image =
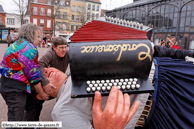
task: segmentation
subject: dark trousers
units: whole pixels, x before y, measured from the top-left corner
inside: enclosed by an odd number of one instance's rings
[[[2,95],[4,99],[5,100],[8,107],[8,121],[39,121],[39,118],[42,107],[42,105],[44,101],[40,100],[39,101],[36,97],[36,92],[34,91],[30,94],[26,92],[22,93],[2,93]]]
[[[8,48],[10,45],[10,43],[8,43]]]

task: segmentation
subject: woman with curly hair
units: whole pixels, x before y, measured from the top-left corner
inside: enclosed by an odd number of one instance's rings
[[[40,84],[41,78],[39,69],[38,54],[37,45],[40,43],[41,39],[42,32],[41,28],[37,27],[36,25],[30,24],[24,24],[20,29],[19,34],[15,42],[11,45],[10,45],[6,51],[2,61],[0,64],[0,73],[2,74],[1,81],[1,85],[0,92],[6,103],[8,107],[8,121],[39,121],[40,110],[33,106],[41,102],[35,98],[36,92],[40,94],[41,97],[45,100],[49,99],[49,95],[44,92]]]

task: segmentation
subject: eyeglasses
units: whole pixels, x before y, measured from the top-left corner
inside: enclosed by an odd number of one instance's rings
[[[60,49],[62,50],[67,48],[65,47],[58,47]]]

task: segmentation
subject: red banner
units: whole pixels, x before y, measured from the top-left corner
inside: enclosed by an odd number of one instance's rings
[[[165,34],[156,34],[155,37],[158,38],[165,38]]]

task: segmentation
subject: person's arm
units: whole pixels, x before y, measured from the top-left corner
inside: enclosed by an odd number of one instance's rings
[[[101,102],[101,95],[99,91],[96,91],[93,105],[92,109],[92,113],[94,128],[97,129],[114,129],[112,128],[119,129],[123,129],[131,119],[137,110],[140,104],[139,101],[135,102],[131,108],[130,107],[130,97],[129,95],[125,93],[124,96],[122,93],[118,88],[117,86],[113,86],[109,95],[106,106],[103,112]]]
[[[155,45],[154,48],[154,55],[152,56],[157,57],[170,57],[174,59],[183,59],[187,56],[192,57],[194,57],[194,51],[184,50],[180,50],[171,48],[167,48],[162,46]]]
[[[39,68],[41,76],[42,77],[41,84],[43,87],[44,91],[48,94],[52,95],[53,93],[52,88],[57,89],[55,88],[57,87],[50,83],[50,82],[46,77],[44,72],[44,68],[49,66],[50,63],[53,59],[51,51],[50,50],[48,51],[40,58],[39,63],[40,64]]]
[[[8,41],[8,37],[10,36],[7,36],[7,43]]]
[[[40,81],[37,85],[34,85],[34,87],[37,93],[40,95],[42,101],[43,100],[48,100],[50,95],[45,93],[42,88]]]
[[[38,51],[35,47],[26,45],[26,48],[27,46],[29,50],[28,51],[24,51],[26,50],[24,47],[23,51],[26,54],[18,54],[18,58],[23,71],[23,72],[20,73],[23,74],[26,76],[27,76],[28,80],[30,84],[30,85],[34,85],[35,88],[37,93],[39,93],[41,97],[45,100],[47,100],[49,97],[49,95],[44,92],[40,84],[41,78],[40,72],[38,68],[39,67],[38,56]],[[25,59],[24,57],[25,55]]]
[[[26,47],[30,50],[26,51],[24,50],[26,50],[24,47],[23,51],[20,52],[24,54],[18,54],[18,59],[22,68],[22,70],[21,74],[23,74],[27,77],[29,82],[31,85],[35,85],[39,83],[41,81],[41,77],[40,72],[38,68],[39,67],[38,56],[38,50],[36,48],[26,44]]]
[[[44,73],[44,69],[45,67],[48,68],[50,63],[52,60],[52,54],[50,50],[46,52],[39,60],[39,69],[41,74],[42,80],[41,79],[41,84],[43,87],[50,83],[48,79],[46,77]]]

